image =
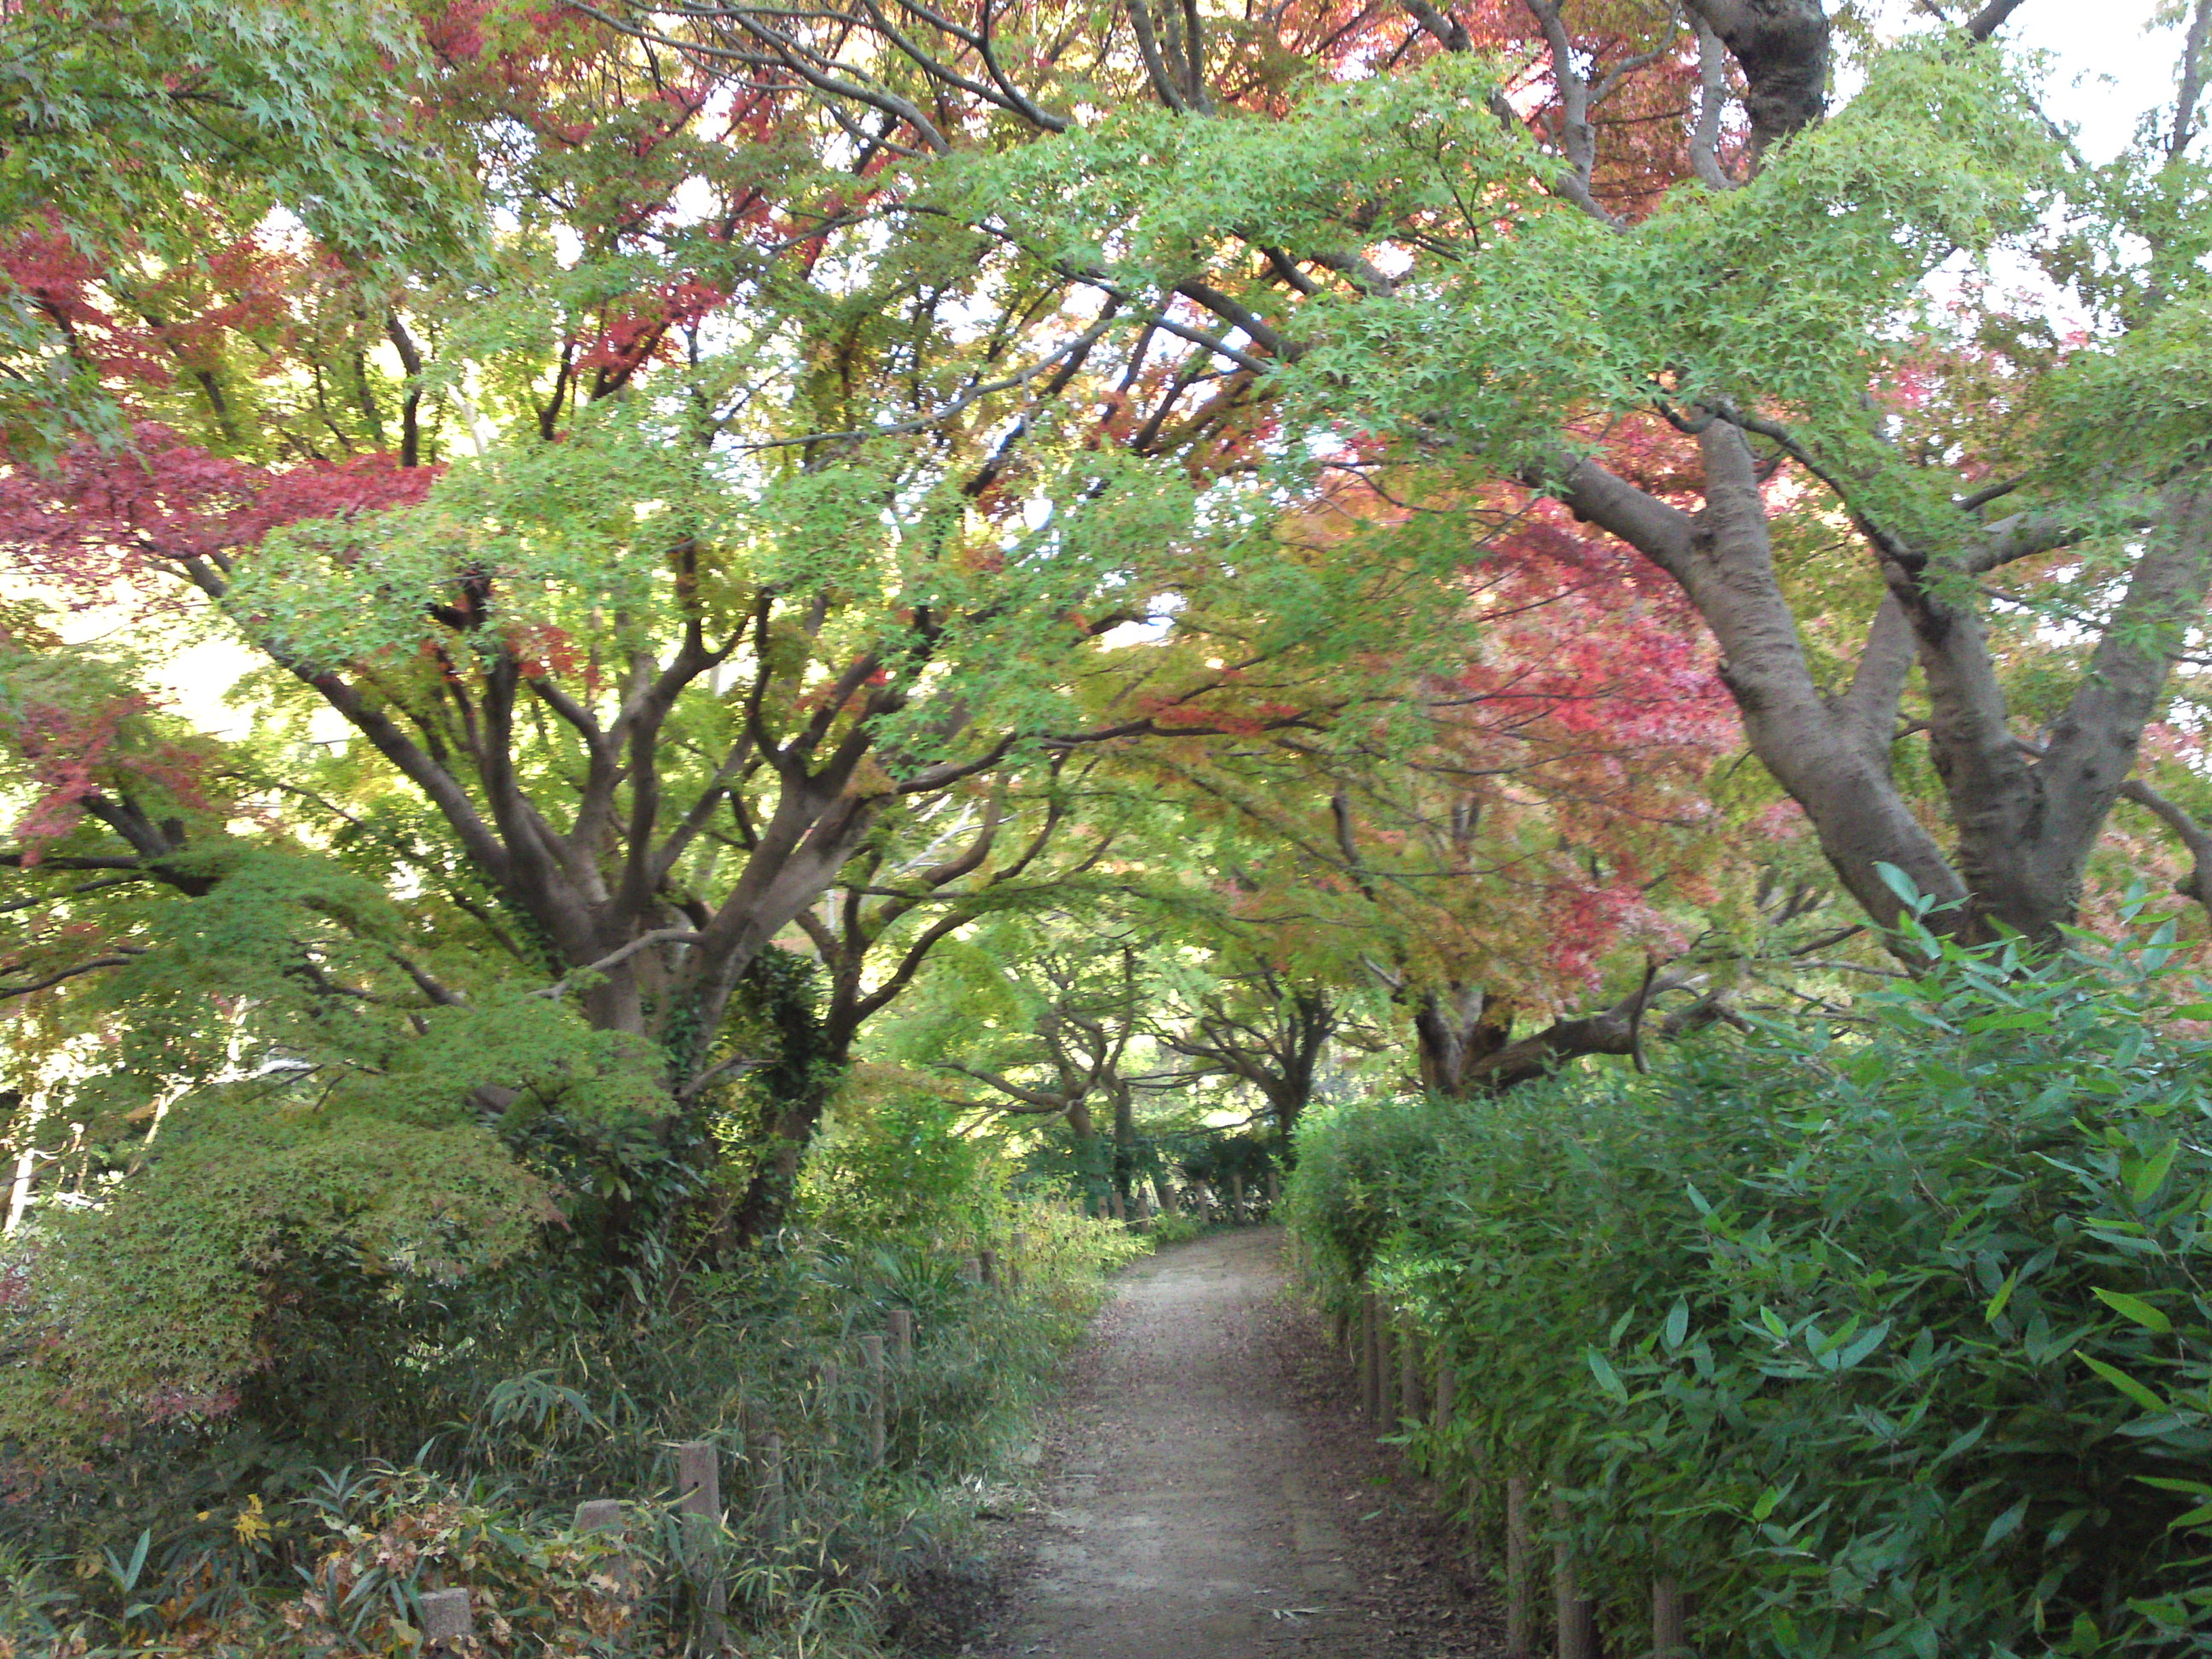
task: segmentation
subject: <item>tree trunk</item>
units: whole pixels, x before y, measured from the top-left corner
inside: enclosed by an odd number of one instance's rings
[[[848,1067],[851,1048],[858,1030],[848,1002],[835,997],[826,1018],[813,1006],[811,979],[801,960],[779,951],[763,959],[764,969],[751,975],[766,997],[766,1011],[778,1034],[778,1058],[756,1079],[772,1103],[770,1118],[745,1189],[724,1229],[729,1245],[751,1249],[781,1228],[787,1220],[805,1155]]]
[[[1299,992],[1293,996],[1287,1020],[1281,1080],[1271,1101],[1278,1125],[1281,1158],[1285,1170],[1293,1165],[1293,1140],[1297,1125],[1312,1097],[1316,1070],[1336,1026],[1336,1013],[1325,996],[1317,993]]]
[[[1488,997],[1481,988],[1454,984],[1422,994],[1413,1016],[1420,1083],[1427,1092],[1447,1099],[1463,1099],[1487,1091],[1476,1071],[1480,1062],[1502,1048],[1510,1037],[1514,1012],[1510,1001]]]
[[[1541,479],[1574,514],[1633,546],[1680,585],[1723,651],[1722,677],[1738,705],[1753,750],[1808,817],[1841,882],[1877,924],[1893,925],[1902,908],[1877,866],[1893,865],[1939,907],[1929,926],[1974,941],[2008,933],[2052,944],[2076,915],[2085,867],[2212,583],[2212,483],[2195,466],[2160,489],[2154,524],[2073,699],[2041,744],[2027,745],[2013,729],[1996,663],[1970,595],[1973,579],[2013,559],[2064,544],[2065,535],[2021,519],[1986,526],[1962,509],[1959,551],[1917,550],[1862,516],[1857,522],[1888,586],[1849,689],[1832,695],[1815,682],[1776,571],[1759,477],[1742,428],[1751,425],[1805,459],[1786,430],[1720,408],[1700,412],[1705,508],[1693,517],[1585,462],[1565,464],[1560,480]],[[1753,157],[1822,118],[1832,28],[1820,0],[1686,0],[1692,13],[1724,41],[1745,76]],[[1895,782],[1889,759],[1905,676],[1917,660],[1930,701],[1929,742],[1957,842],[1954,857],[1919,821]],[[1999,0],[1977,13],[1967,32],[1986,40],[2014,7]]]
[[[1121,1194],[1125,1207],[1133,1203],[1134,1159],[1133,1091],[1117,1079],[1112,1085],[1113,1136],[1111,1180],[1115,1189]]]
[[[1693,517],[1585,463],[1572,467],[1557,494],[1574,514],[1627,541],[1680,584],[1723,653],[1719,673],[1738,705],[1752,750],[1811,819],[1824,853],[1847,890],[1879,925],[1893,925],[1903,908],[1878,866],[1893,865],[1940,907],[1929,926],[1973,941],[2007,932],[2051,943],[2075,915],[2084,868],[2212,582],[2212,486],[2200,471],[2169,484],[2123,597],[2069,706],[2039,750],[2017,738],[1979,616],[1945,597],[1954,585],[2027,551],[2058,544],[1988,531],[1966,553],[1940,563],[1892,544],[1882,555],[1889,595],[1873,619],[1850,688],[1831,695],[1816,683],[1774,567],[1769,523],[1753,459],[1741,431],[1716,419],[1702,434],[1706,508]],[[1931,702],[1930,742],[1959,842],[1955,861],[1919,819],[1895,781],[1888,755],[1907,673],[1917,661]]]

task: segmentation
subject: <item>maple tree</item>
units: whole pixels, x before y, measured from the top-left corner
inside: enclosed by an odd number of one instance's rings
[[[1152,1014],[1158,1039],[1167,1050],[1191,1063],[1192,1077],[1226,1079],[1255,1091],[1273,1128],[1280,1156],[1289,1158],[1300,1117],[1316,1097],[1331,1045],[1345,1019],[1341,993],[1323,982],[1292,979],[1265,960],[1243,960],[1234,950],[1217,952],[1202,982],[1164,997]]]
[[[410,902],[416,939],[385,946],[374,974],[337,975],[307,921],[270,913],[273,951],[320,996],[385,1007],[398,1034],[526,995],[574,1013],[662,1079],[659,1106],[615,1136],[569,1121],[562,1145],[519,1079],[457,1075],[446,1110],[495,1118],[524,1158],[595,1170],[596,1234],[619,1260],[720,1156],[714,1133],[770,1036],[799,1047],[757,1081],[788,1092],[759,1129],[739,1235],[770,1230],[856,1026],[884,988],[860,989],[858,963],[900,906],[875,903],[813,940],[832,961],[825,1027],[769,953],[903,816],[920,828],[1082,750],[1295,724],[1355,698],[1370,578],[1287,570],[1304,608],[1273,617],[1267,641],[1214,638],[1210,607],[1242,629],[1264,599],[1274,515],[1255,508],[1298,471],[1259,455],[1228,489],[1097,441],[1095,422],[1008,417],[1028,378],[983,378],[1041,294],[988,259],[988,236],[936,220],[880,248],[864,222],[878,161],[836,157],[823,104],[760,94],[728,100],[657,50],[635,51],[580,14],[477,9],[434,21],[416,58],[434,66],[393,119],[475,163],[466,250],[398,266],[264,211],[246,248],[228,212],[209,214],[195,257],[122,239],[66,272],[81,309],[134,294],[191,372],[119,354],[93,364],[129,426],[5,470],[0,527],[21,572],[65,605],[118,605],[137,629],[223,638],[257,654],[265,741],[233,769],[270,835],[345,844]],[[220,893],[257,835],[111,740],[136,694],[27,702],[17,747],[41,791],[9,856],[24,872],[142,877],[182,902]],[[84,910],[73,890],[39,891],[46,912],[6,990],[26,997],[136,962],[138,912]],[[1106,637],[1170,604],[1173,637],[1115,647]],[[641,1199],[654,1156],[690,1172]],[[959,875],[998,880],[989,834]],[[319,753],[315,710],[348,733],[337,753]],[[101,991],[67,1005],[102,1018]]]
[[[975,21],[860,3],[791,19],[768,7],[602,9],[642,41],[811,88],[918,159],[908,211],[963,216],[1027,254],[1031,271],[1127,315],[1129,442],[1206,458],[1251,419],[1387,437],[1408,469],[1446,469],[1547,495],[1637,550],[1682,589],[1715,641],[1753,750],[1806,811],[1839,878],[1877,921],[1898,914],[1884,864],[1943,901],[1967,934],[2008,927],[2042,939],[2075,914],[2085,866],[2169,686],[2205,587],[2193,392],[2201,371],[2201,13],[2179,68],[2178,103],[2129,156],[2093,167],[2055,136],[1996,44],[2013,3],[1886,46],[1805,0],[1775,4],[1383,6],[1220,14],[1171,7],[982,9]],[[2098,323],[2077,345],[2038,358],[1991,302],[1971,303],[1982,387],[2004,381],[2009,419],[1977,421],[1909,323],[1931,272],[2003,246],[2027,252],[2094,307]],[[2011,642],[1990,629],[1976,585],[1998,574],[2088,620],[2099,645],[2067,697],[2016,711],[2005,690]],[[1899,723],[1929,743],[1950,848],[1899,777]],[[1839,520],[1852,526],[1860,561],[1826,560],[1809,583],[1781,562]],[[1635,428],[1658,418],[1690,440],[1654,471]],[[1849,49],[1865,86],[1830,117],[1830,68]],[[2064,226],[2038,211],[2061,194],[2081,207]],[[1047,329],[1053,353],[1098,343]],[[1170,368],[1151,354],[1176,342],[1192,349]]]
[[[267,337],[301,261],[269,232],[268,215],[281,210],[356,269],[388,275],[426,260],[466,257],[473,216],[470,174],[447,150],[415,142],[410,130],[431,58],[415,14],[404,6],[371,3],[306,9],[260,1],[150,0],[119,6],[58,0],[0,15],[0,45],[11,70],[0,100],[0,411],[9,454],[18,460],[54,455],[89,428],[112,446],[128,416],[117,382],[198,382],[220,424],[225,393],[211,371],[219,337],[232,330]]]
[[[2182,3],[2174,98],[2109,165],[2076,155],[2003,41],[2014,0],[1883,20],[1810,0],[827,0],[817,6],[596,0],[55,1],[0,11],[0,774],[9,1235],[0,1256],[4,1449],[161,1444],[260,1470],[264,1432],[340,1445],[346,1459],[406,1454],[397,1428],[570,1410],[542,1360],[611,1309],[572,1357],[659,1401],[654,1342],[747,1323],[778,1273],[840,1274],[910,1232],[912,1291],[951,1298],[942,1242],[1003,1199],[999,1145],[1033,1150],[1030,1178],[1129,1192],[1170,1132],[1209,1116],[1208,1171],[1291,1156],[1316,1099],[1397,1079],[1464,1103],[1590,1059],[1643,1070],[1667,1036],[1792,1004],[1856,1030],[1844,982],[1897,977],[1963,940],[2131,919],[2139,875],[2212,894],[2199,637],[2206,589],[2204,0]],[[794,1218],[825,1225],[817,1248],[755,1249]],[[183,663],[240,677],[219,705]]]
[[[1410,1026],[1419,1082],[1446,1096],[1513,1085],[1583,1054],[1627,1054],[1721,1012],[1734,961],[1759,950],[1745,897],[1768,836],[1747,821],[1765,813],[1717,801],[1714,775],[1736,745],[1733,723],[1687,608],[1553,510],[1528,517],[1461,585],[1470,653],[1444,673],[1411,659],[1394,699],[1316,732],[1221,739],[1159,755],[1156,762],[1208,839],[1192,881],[1212,888],[1212,933],[1259,991],[1265,1036],[1200,1001],[1191,1032],[1164,1040],[1253,1079],[1288,1124],[1303,1105],[1331,998],[1382,991]],[[1387,538],[1401,527],[1385,514],[1354,534]]]
[[[962,1025],[981,1018],[983,1032],[939,1030],[937,1065],[995,1091],[995,1097],[980,1103],[988,1111],[1065,1122],[1083,1173],[1109,1181],[1127,1200],[1133,1168],[1137,1092],[1145,1080],[1134,1066],[1144,1035],[1152,975],[1147,939],[1129,928],[1053,927],[1048,916],[1002,921],[962,954],[958,1018]]]
[[[1968,933],[2068,922],[2114,802],[2128,792],[2189,850],[2203,846],[2180,667],[2202,597],[2198,71],[2143,148],[2102,169],[2070,155],[1995,43],[2008,6],[1890,42],[1807,1],[1228,7],[586,4],[211,14],[173,0],[78,38],[10,15],[58,117],[20,116],[6,163],[21,406],[0,472],[0,534],[27,588],[4,618],[21,927],[0,990],[48,1054],[123,1040],[96,1069],[124,1123],[251,1052],[289,1060],[261,1084],[297,1103],[341,1075],[359,1109],[473,1125],[550,1193],[603,1263],[709,1212],[735,1241],[771,1231],[867,1022],[1028,884],[1083,874],[1097,838],[1055,823],[1057,790],[1093,757],[1222,836],[1208,906],[1278,940],[1224,977],[1266,1030],[1210,1004],[1156,1034],[1264,1090],[1288,1127],[1331,1000],[1386,990],[1435,1089],[1495,1088],[1715,1015],[1771,817],[1714,797],[1733,729],[1804,813],[1826,861],[1874,921],[1895,918],[1899,869]],[[162,709],[155,659],[212,639],[252,656],[250,737],[218,742]],[[2065,340],[1975,283],[1935,307],[1930,273],[2004,248],[2030,252],[2092,312]],[[1139,1014],[1124,996],[1101,1053],[1031,1054],[1018,1090],[1063,1068],[1126,1118],[1119,1067]],[[270,982],[148,1065],[165,1007],[249,959]],[[136,635],[136,651],[67,643],[67,625],[99,610]],[[1864,85],[1828,115],[1828,67],[1843,52]],[[1252,880],[1224,880],[1232,817]],[[468,1032],[480,1060],[425,1081]],[[75,1179],[106,1178],[87,1134]]]
[[[738,1237],[758,1237],[781,1215],[803,1159],[834,1098],[845,1090],[861,1032],[913,988],[939,949],[972,933],[979,922],[1062,895],[1081,882],[1115,841],[1113,825],[1085,811],[1085,782],[1097,764],[1091,755],[1069,762],[1063,753],[1024,780],[1002,775],[981,792],[924,799],[894,821],[881,821],[831,889],[793,918],[820,967],[819,1006],[805,1012],[810,1067],[770,1100],[767,1147],[732,1216]]]

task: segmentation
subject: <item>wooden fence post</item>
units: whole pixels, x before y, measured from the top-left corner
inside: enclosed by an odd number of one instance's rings
[[[1690,1659],[1686,1638],[1686,1610],[1676,1580],[1669,1576],[1655,1577],[1652,1589],[1653,1638],[1655,1659]]]
[[[573,1528],[577,1533],[611,1533],[625,1535],[628,1528],[621,1504],[613,1498],[580,1501],[575,1510]],[[640,1587],[641,1578],[635,1559],[626,1555],[617,1555],[609,1564],[609,1573],[617,1585],[619,1593],[626,1597],[635,1595]]]
[[[868,1401],[867,1444],[869,1468],[878,1468],[884,1463],[886,1450],[886,1383],[884,1338],[871,1334],[861,1338],[863,1367],[867,1377]]]
[[[1423,1407],[1419,1335],[1408,1328],[1401,1331],[1399,1354],[1400,1359],[1399,1389],[1401,1417],[1417,1426],[1423,1417]]]
[[[1529,1547],[1528,1510],[1529,1480],[1526,1474],[1513,1474],[1507,1482],[1505,1522],[1505,1567],[1507,1611],[1507,1653],[1514,1659],[1528,1659],[1534,1644],[1534,1619],[1528,1585]]]
[[[1266,1182],[1267,1200],[1270,1219],[1274,1218],[1279,1208],[1280,1200],[1280,1188],[1279,1173],[1271,1166],[1267,1174]]]
[[[686,1517],[687,1545],[695,1556],[689,1568],[702,1608],[708,1641],[720,1644],[724,1635],[722,1619],[726,1611],[726,1588],[719,1573],[714,1571],[708,1537],[720,1524],[722,1512],[719,1481],[719,1453],[712,1442],[694,1441],[677,1444],[679,1510]]]
[[[987,1288],[993,1287],[997,1284],[996,1254],[991,1248],[985,1246],[978,1249],[976,1255],[976,1265],[979,1284]]]
[[[1576,1582],[1571,1546],[1563,1538],[1554,1542],[1553,1572],[1558,1659],[1597,1659],[1595,1601],[1582,1597]],[[1550,1504],[1554,1527],[1564,1529],[1572,1519],[1566,1498],[1555,1493]]]
[[[422,1633],[425,1646],[466,1638],[473,1633],[472,1611],[469,1590],[464,1587],[422,1592],[418,1598],[422,1620]]]
[[[834,1451],[839,1442],[839,1417],[842,1379],[841,1367],[836,1360],[825,1360],[818,1366],[817,1401],[823,1424],[823,1436],[826,1445]]]
[[[678,1509],[684,1514],[719,1522],[721,1511],[719,1487],[719,1460],[714,1444],[706,1440],[680,1443],[676,1446],[679,1493]]]
[[[1010,1294],[1018,1295],[1022,1290],[1023,1271],[1022,1261],[1026,1253],[1027,1243],[1026,1231],[1021,1229],[1012,1229],[1009,1236],[1006,1268],[1007,1287]]]
[[[892,1309],[887,1313],[886,1328],[894,1361],[903,1365],[911,1362],[914,1352],[914,1322],[911,1310]]]
[[[785,1494],[784,1442],[781,1434],[772,1433],[762,1436],[759,1453],[761,1512],[763,1529],[766,1540],[772,1546],[781,1541],[785,1528]]]
[[[1247,1218],[1246,1212],[1244,1181],[1240,1173],[1231,1176],[1231,1215],[1233,1224],[1243,1225]]]
[[[1370,1291],[1363,1297],[1361,1329],[1361,1405],[1363,1413],[1371,1419],[1380,1417],[1380,1366],[1379,1302],[1376,1294]]]

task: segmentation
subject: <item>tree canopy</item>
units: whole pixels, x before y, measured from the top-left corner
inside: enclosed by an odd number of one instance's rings
[[[2203,0],[2186,12],[2173,94],[2118,160],[2092,163],[2045,113],[1999,0],[1962,19],[1753,0],[1003,0],[250,5],[155,1],[9,13],[0,223],[0,701],[15,1223],[43,1204],[51,1329],[108,1333],[21,1376],[0,1434],[83,1399],[126,1423],[160,1397],[219,1415],[262,1346],[283,1261],[343,1260],[357,1286],[450,1282],[536,1252],[625,1294],[680,1261],[735,1261],[778,1235],[824,1125],[902,1090],[1007,1135],[1072,1139],[1126,1195],[1147,1103],[1180,1098],[1285,1140],[1308,1102],[1355,1073],[1466,1098],[1585,1063],[1645,1068],[1654,1047],[1763,1008],[1832,1010],[1929,948],[1896,924],[1921,894],[1937,935],[2051,945],[2148,872],[2202,908],[2212,838],[2198,653],[2211,569]],[[166,1336],[100,1285],[186,1285],[205,1312]],[[184,651],[237,665],[222,714],[162,690]]]

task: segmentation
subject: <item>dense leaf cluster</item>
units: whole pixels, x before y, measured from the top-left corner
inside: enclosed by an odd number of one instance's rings
[[[2212,1637],[2206,1387],[2212,1379],[2208,1063],[2204,1004],[2182,1002],[2165,933],[2123,949],[2026,965],[2005,951],[1946,947],[1924,976],[1862,1002],[1858,1029],[1759,1026],[1741,1040],[1712,1043],[1662,1074],[1461,1103],[1379,1099],[1316,1113],[1304,1133],[1292,1210],[1339,1296],[1376,1284],[1459,1370],[1459,1408],[1449,1427],[1412,1435],[1484,1529],[1496,1529],[1507,1474],[1548,1480],[1571,1506],[1568,1541],[1615,1623],[1633,1629],[1655,1573],[1698,1595],[1698,1652],[1804,1656],[2200,1651]]]

